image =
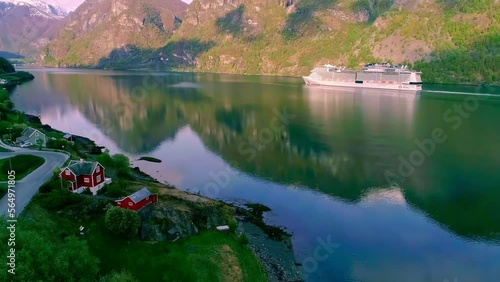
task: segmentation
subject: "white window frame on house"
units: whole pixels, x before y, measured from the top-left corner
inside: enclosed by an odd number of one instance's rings
[[[96,172],[100,172],[100,167],[101,166],[97,165]]]
[[[129,206],[133,206],[133,203],[131,202],[128,203]]]
[[[69,176],[70,174],[70,172],[68,168],[65,172],[66,173],[64,174]]]
[[[100,182],[101,180],[101,175],[98,175],[96,179],[97,182]]]
[[[84,178],[84,183],[90,183],[90,179],[87,177]]]

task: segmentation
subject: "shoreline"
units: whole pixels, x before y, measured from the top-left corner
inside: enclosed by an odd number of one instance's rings
[[[291,240],[291,235],[281,228],[265,224],[263,218],[263,213],[271,210],[267,207],[257,204],[247,203],[247,210],[234,204],[181,190],[165,182],[163,183],[129,163],[128,168],[130,172],[130,180],[118,178],[118,181],[133,182],[142,186],[159,185],[168,190],[173,189],[184,198],[204,198],[208,201],[217,202],[233,210],[232,220],[237,220],[236,234],[238,238],[247,237],[248,247],[266,272],[269,281],[303,281],[300,271],[295,262],[295,256]],[[4,80],[0,88],[0,92],[11,106],[6,113],[17,115],[17,119],[6,120],[10,127],[19,127],[19,122],[40,130],[45,133],[48,141],[53,141],[51,145],[38,148],[38,150],[49,151],[60,151],[71,155],[66,163],[73,159],[81,159],[96,161],[98,156],[104,154],[111,156],[105,146],[98,146],[95,141],[85,136],[73,135],[69,139],[63,138],[66,133],[54,128],[49,124],[43,124],[39,116],[31,115],[16,109],[14,104],[10,98],[12,91],[15,87],[35,78],[31,73],[24,71],[9,72],[11,80]],[[47,185],[57,176],[53,175],[51,179],[41,186]],[[277,250],[277,252],[266,252],[270,248]],[[195,200],[188,200],[191,204],[196,204]],[[199,234],[197,231],[187,237]],[[247,229],[253,232],[242,232]],[[11,82],[17,82],[11,86]],[[13,138],[11,132],[9,138]],[[212,230],[208,226],[206,230]],[[201,227],[200,231],[205,229]],[[145,240],[140,237],[141,241]]]
[[[25,70],[48,69],[86,70],[111,71],[149,72],[158,73],[169,73],[202,74],[210,74],[233,75],[239,75],[247,77],[254,76],[280,77],[285,78],[291,78],[302,79],[302,77],[309,74],[299,75],[271,74],[261,74],[257,73],[253,74],[247,73],[221,72],[211,72],[200,70],[183,70],[175,69],[157,70],[146,68],[100,68],[93,66],[81,66],[83,67],[73,66],[67,67],[61,66],[59,67],[51,66],[29,65],[31,66],[23,65],[18,65],[17,68]],[[428,82],[424,82],[423,85],[427,85],[431,86],[433,85],[456,86],[469,86],[496,87],[500,87],[500,83],[498,84],[480,83],[475,84],[459,83],[446,83]]]
[[[234,209],[235,211],[235,218],[239,221],[238,232],[240,234],[244,233],[249,237],[249,242],[248,246],[265,269],[268,276],[269,281],[291,281],[295,282],[304,281],[301,275],[301,271],[300,266],[296,263],[294,250],[291,240],[292,236],[280,227],[268,225],[263,221],[263,213],[272,210],[262,205],[249,203],[246,208],[231,203],[216,199],[212,199],[202,195],[197,195],[208,199],[212,201],[218,201]],[[152,182],[163,185],[167,188],[176,190],[187,195],[196,195],[189,192],[181,190],[167,183],[163,183],[146,173],[141,171],[139,167],[130,165],[137,182]],[[96,156],[108,150],[103,146],[99,146],[92,140],[86,136],[73,135],[74,142],[79,144],[85,151],[94,152]],[[14,109],[17,112],[23,115],[30,122],[36,124],[47,133],[49,132],[63,134],[63,132],[51,127],[49,124],[43,124],[38,116],[27,114]],[[53,150],[47,148],[44,150]]]

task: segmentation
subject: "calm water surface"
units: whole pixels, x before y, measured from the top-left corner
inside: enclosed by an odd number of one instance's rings
[[[331,89],[319,87],[306,87],[297,78],[247,77],[231,75],[89,71],[56,70],[33,70],[36,80],[15,89],[13,99],[18,109],[41,117],[42,121],[60,130],[91,138],[114,153],[124,153],[134,160],[142,156],[152,156],[163,160],[161,164],[133,161],[143,170],[162,181],[167,181],[182,189],[237,203],[256,202],[272,207],[272,212],[266,215],[266,222],[284,227],[292,234],[297,262],[303,262],[304,276],[311,281],[499,281],[500,270],[500,95],[499,88],[481,87],[433,86],[418,95],[377,90]],[[332,249],[324,249],[321,242],[332,242]]]

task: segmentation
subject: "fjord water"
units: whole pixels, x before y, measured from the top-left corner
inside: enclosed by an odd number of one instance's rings
[[[54,70],[32,70],[37,79],[14,90],[13,100],[18,109],[41,117],[42,121],[57,129],[91,138],[114,153],[125,153],[143,170],[161,181],[167,181],[181,189],[236,203],[261,203],[273,209],[266,216],[266,222],[284,227],[292,234],[297,263],[301,263],[306,281],[497,281],[500,276],[500,132],[500,90],[490,87],[428,86],[420,95],[379,90],[306,87],[298,78],[199,74]],[[162,160],[161,164],[136,161],[140,156],[151,156]]]

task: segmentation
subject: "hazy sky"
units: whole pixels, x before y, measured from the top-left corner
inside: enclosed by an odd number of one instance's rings
[[[44,0],[44,2],[46,2],[50,4],[55,4],[67,10],[68,12],[71,11],[75,10],[80,4],[84,2],[84,0]],[[191,3],[193,1],[191,0],[181,0],[187,3]]]

